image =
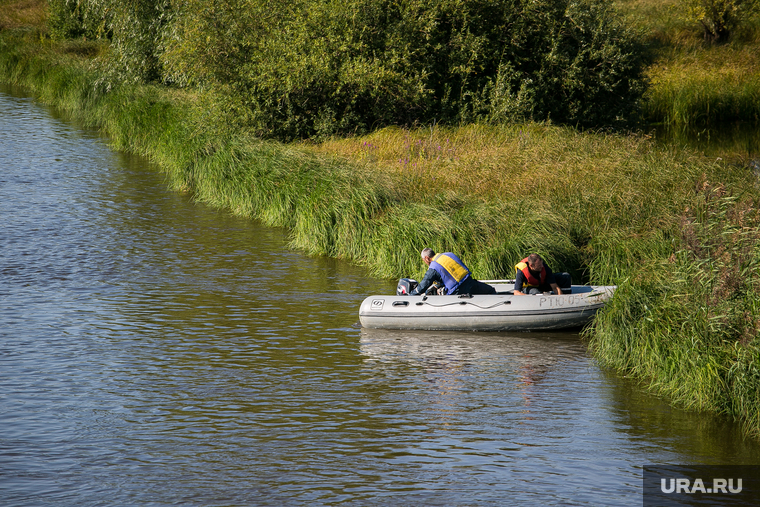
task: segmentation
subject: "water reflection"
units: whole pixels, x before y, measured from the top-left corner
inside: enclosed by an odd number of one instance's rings
[[[693,127],[686,129],[659,127],[652,129],[651,134],[660,145],[671,147],[686,147],[711,158],[720,158],[726,161],[748,167],[751,161],[760,161],[760,125],[748,123],[737,123],[712,127]]]
[[[744,437],[739,423],[721,415],[691,412],[674,408],[668,404],[667,400],[658,398],[647,393],[638,383],[606,373],[607,380],[612,388],[609,394],[610,415],[616,418],[629,436],[649,445],[650,460],[662,459],[663,450],[668,449],[672,456],[664,462],[715,465],[754,464],[760,463],[760,453],[756,442],[749,440]]]
[[[542,391],[541,382],[545,380],[553,369],[561,370],[563,361],[588,361],[587,353],[577,334],[567,333],[500,334],[496,333],[465,333],[434,331],[400,331],[361,328],[361,351],[367,363],[381,367],[401,362],[415,366],[426,379],[429,397],[434,406],[433,410],[443,416],[461,412],[458,406],[460,396],[469,397],[472,388],[469,384],[474,375],[483,376],[478,382],[480,392],[488,392],[495,384],[504,389],[505,382],[521,406],[520,412],[525,419],[531,418],[531,406]]]

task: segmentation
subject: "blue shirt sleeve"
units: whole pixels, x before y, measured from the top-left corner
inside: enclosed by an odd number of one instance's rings
[[[441,278],[437,271],[431,268],[429,268],[422,279],[414,290],[409,295],[416,295],[423,294],[435,281],[442,282]]]
[[[547,274],[545,284],[550,285],[556,283],[554,274],[553,273],[551,269],[547,266],[545,266]]]
[[[514,290],[516,290],[522,292],[525,281],[526,281],[524,273],[521,271],[517,271],[516,273]]]

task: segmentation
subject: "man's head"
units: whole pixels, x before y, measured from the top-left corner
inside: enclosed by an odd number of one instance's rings
[[[533,253],[528,256],[528,261],[527,261],[530,271],[538,272],[542,270],[544,266],[542,258],[537,254]]]
[[[435,253],[432,249],[428,247],[429,248],[424,248],[421,252],[421,256],[423,261],[427,265],[429,266],[436,254]]]

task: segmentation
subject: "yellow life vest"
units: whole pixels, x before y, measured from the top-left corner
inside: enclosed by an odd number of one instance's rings
[[[469,270],[457,259],[442,253],[443,254],[437,254],[431,261],[436,262],[442,266],[451,276],[456,282],[460,282],[469,274]]]

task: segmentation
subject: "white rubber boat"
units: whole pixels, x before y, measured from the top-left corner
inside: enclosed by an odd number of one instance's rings
[[[360,306],[359,315],[362,326],[366,328],[389,329],[453,330],[468,331],[531,331],[579,328],[586,324],[613,295],[616,286],[598,286],[572,285],[570,289],[563,289],[563,295],[542,294],[536,295],[513,295],[514,280],[483,280],[498,291],[493,295],[429,295],[425,296],[393,295],[376,295],[367,297]]]

